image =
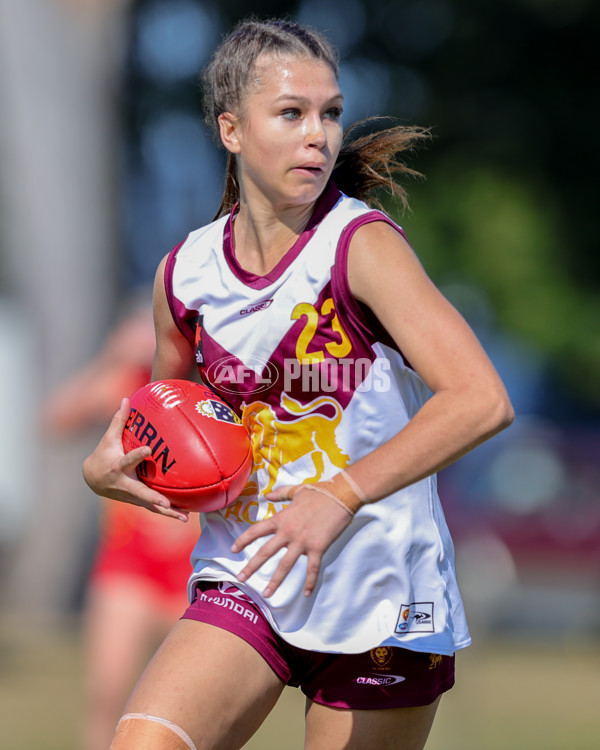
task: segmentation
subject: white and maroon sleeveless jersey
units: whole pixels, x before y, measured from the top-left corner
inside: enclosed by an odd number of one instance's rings
[[[325,480],[364,456],[402,429],[429,396],[428,389],[372,314],[351,296],[346,273],[348,248],[353,232],[365,222],[392,220],[329,186],[320,200],[304,233],[271,272],[261,277],[240,268],[232,246],[232,216],[222,218],[190,234],[169,256],[165,276],[167,294],[175,321],[194,348],[201,377],[232,405],[245,422],[253,441],[254,470],[242,495],[225,509],[203,515],[201,535],[192,557],[194,572],[190,580],[190,596],[197,580],[233,580],[266,539],[259,539],[237,555],[230,551],[232,543],[247,526],[274,515],[290,501],[270,501],[264,496],[278,486]],[[325,553],[316,591],[308,598],[303,595],[306,558],[301,557],[275,594],[266,601],[261,596],[283,552],[273,557],[241,587],[259,604],[274,629],[290,644],[313,651],[357,653],[382,645],[401,646],[413,650],[449,654],[471,643],[455,575],[453,546],[437,494],[435,477],[429,477],[359,510],[350,525]]]

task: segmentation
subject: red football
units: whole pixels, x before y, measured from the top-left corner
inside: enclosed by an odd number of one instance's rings
[[[175,506],[187,511],[206,512],[222,508],[233,502],[243,490],[252,468],[252,451],[248,432],[230,406],[206,386],[186,380],[166,379],[151,383],[137,390],[130,399],[131,411],[122,436],[125,453],[147,444],[152,450],[151,456],[137,466],[137,474],[142,481],[170,499]]]

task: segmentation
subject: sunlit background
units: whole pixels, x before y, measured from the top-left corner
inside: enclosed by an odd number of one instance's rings
[[[600,723],[586,706],[599,703],[600,631],[600,255],[598,251],[599,96],[595,60],[600,35],[600,6],[593,0],[309,0],[298,2],[235,2],[228,0],[0,0],[0,457],[0,618],[0,724],[15,723],[10,740],[0,731],[1,749],[77,749],[78,621],[85,582],[98,534],[98,506],[81,479],[80,466],[102,429],[68,442],[48,438],[38,418],[46,394],[92,356],[113,325],[136,303],[147,300],[158,260],[190,231],[211,219],[219,203],[224,160],[202,122],[198,74],[217,42],[235,21],[253,12],[262,17],[285,14],[323,30],[340,49],[345,126],[372,114],[388,115],[401,123],[430,126],[435,136],[427,150],[412,156],[409,164],[427,177],[408,184],[410,212],[388,202],[387,210],[402,225],[430,275],[474,327],[506,383],[517,411],[515,425],[440,475],[442,499],[456,544],[459,575],[475,641],[451,697],[454,721],[441,715],[442,729],[431,738],[431,748],[554,750],[599,747]],[[34,693],[41,674],[23,669],[18,636],[26,633],[28,646],[63,659],[44,668],[56,672],[50,736],[38,745],[33,729],[16,721],[12,706]],[[468,706],[486,677],[488,724],[479,731]],[[565,715],[544,711],[547,668]],[[516,702],[511,699],[524,680],[533,687]],[[569,718],[576,717],[581,733],[573,738]]]

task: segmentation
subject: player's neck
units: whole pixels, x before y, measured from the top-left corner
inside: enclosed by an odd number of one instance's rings
[[[290,207],[278,212],[274,211],[272,207],[256,206],[250,207],[247,202],[241,201],[239,212],[236,217],[233,228],[234,251],[238,262],[244,270],[260,275],[264,275],[271,271],[290,249],[304,230],[314,209],[314,204]]]

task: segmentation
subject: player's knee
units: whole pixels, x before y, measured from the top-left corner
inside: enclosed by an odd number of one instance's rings
[[[109,750],[196,750],[195,744],[186,732],[179,726],[165,719],[141,713],[125,714],[119,722],[111,745]]]

